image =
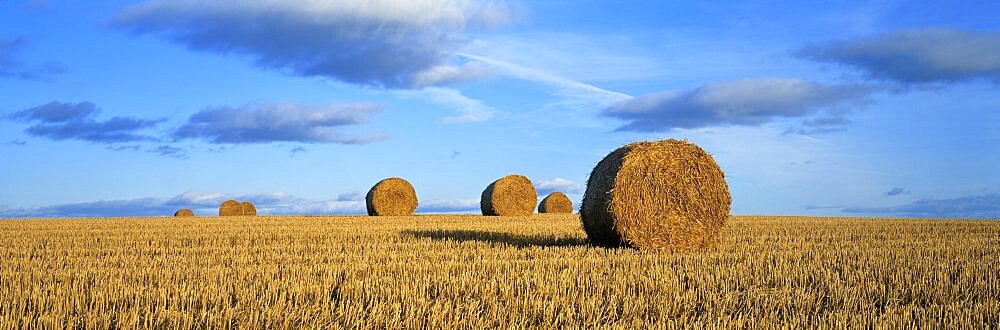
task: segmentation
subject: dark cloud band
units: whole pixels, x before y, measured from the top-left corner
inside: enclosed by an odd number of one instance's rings
[[[469,26],[491,26],[507,20],[509,13],[505,6],[483,1],[448,1],[442,0],[403,2],[383,0],[375,1],[263,1],[247,0],[215,2],[172,0],[168,1],[148,1],[120,12],[115,21],[116,25],[135,33],[157,35],[192,49],[220,53],[235,53],[249,56],[258,67],[286,71],[299,75],[331,78],[350,83],[387,88],[416,88],[479,78],[486,72],[479,65],[453,65],[453,54],[463,42],[460,33]]]
[[[617,130],[648,132],[676,129],[731,125],[754,126],[782,118],[807,118],[815,115],[826,114],[824,118],[807,121],[812,126],[827,128],[847,121],[839,117],[848,112],[866,105],[875,89],[862,85],[826,84],[790,78],[754,78],[709,84],[687,91],[664,92],[645,95],[613,106],[603,111],[602,115],[628,121]]]
[[[798,50],[795,54],[800,57],[811,60],[837,64],[858,70],[873,79],[893,81],[906,84],[917,83],[949,83],[979,79],[985,79],[1000,83],[1000,31],[972,31],[943,28],[928,28],[926,29],[905,30],[887,34],[871,36],[808,46]]]
[[[381,109],[382,105],[366,103],[342,104],[332,104],[320,106],[310,106],[287,104],[258,104],[239,107],[215,107],[202,110],[190,117],[187,122],[173,133],[175,139],[200,139],[216,144],[246,144],[283,142],[358,144],[366,144],[387,138],[384,134],[353,135],[342,132],[343,128],[369,122],[372,114]]]

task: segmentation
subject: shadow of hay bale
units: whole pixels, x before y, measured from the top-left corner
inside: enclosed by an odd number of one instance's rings
[[[437,241],[443,241],[460,243],[465,242],[479,242],[493,244],[507,245],[520,248],[533,247],[589,246],[589,244],[586,238],[573,237],[560,237],[541,235],[521,235],[509,233],[468,230],[406,230],[401,234],[419,238],[428,238]]]

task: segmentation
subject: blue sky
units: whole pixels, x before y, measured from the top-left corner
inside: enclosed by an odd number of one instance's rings
[[[223,199],[253,199],[262,214],[364,214],[363,192],[380,179],[397,175],[413,182],[421,201],[420,212],[477,212],[480,192],[492,181],[511,172],[529,176],[541,192],[564,191],[578,203],[593,165],[614,148],[633,141],[673,138],[688,139],[712,153],[725,172],[733,195],[733,214],[820,215],[1000,218],[1000,19],[1000,3],[982,1],[938,3],[893,1],[670,3],[659,1],[560,1],[500,2],[448,0],[394,1],[6,1],[0,4],[0,174],[0,217],[167,215],[184,206],[211,215]]]

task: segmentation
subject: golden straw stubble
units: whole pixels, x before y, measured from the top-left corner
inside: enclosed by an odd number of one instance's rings
[[[539,203],[538,210],[539,213],[573,213],[573,205],[571,200],[562,192],[553,192],[548,195]]]
[[[418,205],[418,198],[412,185],[404,179],[396,177],[381,180],[370,189],[366,195],[366,204],[368,215],[373,216],[403,216],[412,215]]]
[[[537,193],[532,183],[526,176],[513,174],[501,178],[490,184],[483,192],[481,198],[481,210],[483,215],[494,216],[525,216],[532,215],[538,198]]]
[[[584,229],[592,243],[604,246],[625,246],[643,249],[681,250],[705,247],[713,244],[729,216],[731,199],[729,189],[722,171],[711,156],[697,145],[684,141],[670,139],[661,141],[632,143],[613,151],[598,163],[590,175],[580,212]]]

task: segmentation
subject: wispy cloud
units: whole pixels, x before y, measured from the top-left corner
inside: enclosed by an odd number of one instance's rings
[[[309,151],[305,148],[300,146],[292,148],[289,152],[289,157],[295,157],[297,154],[306,152]]]
[[[331,78],[345,82],[387,88],[415,88],[456,82],[480,77],[485,73],[478,65],[457,65],[452,63],[454,51],[465,41],[461,35],[466,29],[498,26],[510,20],[513,11],[500,2],[465,0],[436,0],[400,2],[391,0],[299,1],[242,0],[218,2],[185,0],[153,1],[145,2],[122,11],[115,20],[116,24],[135,33],[157,35],[195,50],[248,55],[258,67],[287,71],[298,75]]]
[[[571,194],[579,194],[584,192],[585,186],[570,180],[558,177],[553,179],[540,181],[536,184],[538,194],[543,196],[553,192],[561,192]]]
[[[937,199],[923,199],[901,205],[885,207],[852,207],[843,209],[843,212],[850,213],[890,216],[919,217],[946,218],[973,218],[1000,219],[1000,194],[989,194],[985,195],[974,195]]]
[[[345,193],[338,195],[336,201],[364,201],[366,197],[366,193],[359,191],[354,191]]]
[[[907,194],[910,192],[909,191],[901,187],[894,187],[886,192],[886,196],[895,196],[903,194]]]
[[[924,28],[897,31],[892,33],[871,36],[807,46],[795,52],[798,56],[815,61],[833,63],[858,70],[873,79],[893,81],[908,84],[937,83],[950,83],[980,79],[990,80],[996,83],[1000,82],[1000,31],[976,31],[947,28]]]
[[[186,149],[179,148],[169,145],[160,145],[146,151],[153,153],[163,156],[172,158],[185,159],[189,158],[185,150]]]
[[[809,210],[814,210],[835,209],[841,209],[845,207],[842,205],[825,206],[819,205],[806,205],[805,204],[804,209]]]
[[[156,141],[156,138],[141,133],[142,130],[150,128],[163,121],[163,119],[140,119],[132,117],[113,117],[103,121],[95,119],[101,111],[92,102],[71,103],[51,102],[50,103],[30,108],[8,115],[9,119],[25,122],[35,123],[24,131],[28,134],[33,136],[47,138],[58,141],[67,140],[75,140],[106,144],[122,143],[142,141]]]
[[[55,76],[65,72],[66,70],[63,66],[54,63],[32,64],[23,63],[17,59],[16,53],[28,44],[24,38],[16,38],[14,39],[0,39],[0,78],[10,78],[24,80],[50,80]]]
[[[331,104],[320,106],[312,106],[284,103],[279,104],[253,104],[240,107],[217,107],[207,108],[193,115],[173,134],[176,139],[200,139],[216,144],[241,144],[283,142],[357,144],[365,144],[375,142],[387,138],[384,134],[353,135],[342,132],[343,128],[368,122],[372,114],[383,107],[377,104],[364,103],[342,104]]]
[[[425,201],[421,201],[416,211],[418,212],[431,213],[470,213],[480,211],[480,202],[479,198],[471,198],[469,199],[437,199]]]
[[[489,121],[497,111],[485,105],[479,100],[468,97],[464,95],[459,91],[451,88],[433,87],[428,87],[417,90],[400,90],[392,92],[395,95],[404,98],[417,98],[425,100],[429,102],[457,109],[460,113],[459,114],[442,118],[441,122],[447,124],[457,124]]]
[[[356,191],[342,194],[335,199],[317,200],[302,198],[280,192],[249,194],[235,194],[196,192],[186,192],[170,198],[142,198],[59,204],[33,208],[0,208],[0,218],[43,218],[66,217],[107,217],[130,216],[171,216],[177,209],[186,208],[193,209],[198,216],[213,216],[218,214],[218,207],[223,201],[231,199],[253,202],[261,215],[296,215],[353,214],[358,215],[367,214],[363,193]],[[442,213],[474,212],[479,210],[479,198],[473,199],[439,199],[420,202],[417,212]]]
[[[648,34],[624,35],[617,33],[604,34],[595,32],[585,33],[577,33],[566,30],[557,32],[551,31],[530,31],[520,30],[516,32],[483,36],[472,41],[462,52],[492,59],[500,59],[508,63],[515,63],[522,67],[540,69],[551,76],[569,77],[573,80],[589,82],[596,85],[597,82],[633,82],[679,76],[679,70],[692,64],[671,61],[671,57],[676,55],[653,50],[659,45],[650,45],[649,41],[641,39]],[[663,39],[678,40],[680,36],[672,35]],[[691,51],[691,44],[682,47],[687,51]]]
[[[608,107],[602,115],[628,121],[617,130],[648,132],[730,125],[755,126],[784,118],[803,118],[815,115],[826,115],[827,120],[815,120],[810,122],[814,128],[829,128],[845,122],[838,117],[845,113],[866,106],[874,89],[863,85],[849,85],[827,84],[792,78],[753,78],[708,84],[689,91],[671,91],[649,94]]]
[[[465,58],[483,63],[496,68],[501,72],[517,78],[541,83],[552,87],[556,89],[555,95],[565,98],[583,101],[602,106],[606,106],[631,99],[630,95],[624,93],[608,90],[589,84],[545,72],[541,70],[527,67],[499,59],[473,54],[460,52],[456,54]]]
[[[274,214],[360,214],[364,212],[364,202],[310,201],[279,192],[259,194],[227,194],[217,193],[188,192],[169,198],[142,198],[119,200],[111,200],[53,205],[36,208],[16,208],[0,209],[0,217],[11,218],[41,217],[45,218],[58,217],[96,217],[119,216],[171,216],[176,209],[184,208],[193,209],[197,215],[213,216],[218,214],[218,206],[224,201],[230,199],[252,201],[261,215]]]

